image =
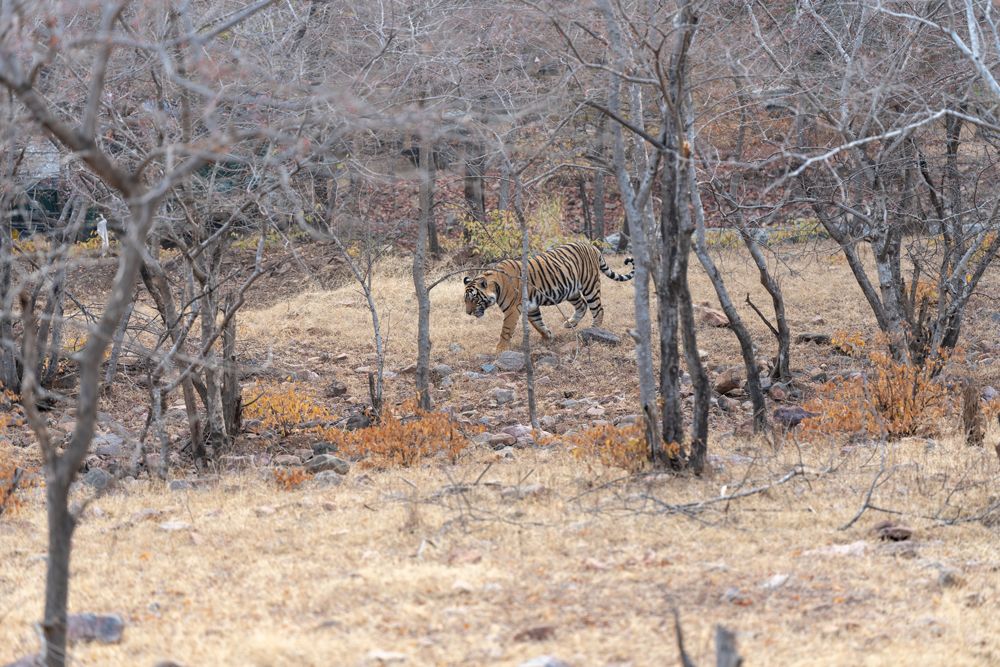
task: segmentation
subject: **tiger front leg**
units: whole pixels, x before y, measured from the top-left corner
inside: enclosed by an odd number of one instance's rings
[[[575,311],[573,315],[563,323],[565,328],[575,328],[587,312],[587,301],[581,297],[577,296],[576,298],[572,297],[568,300],[574,305]]]
[[[502,327],[500,339],[495,352],[499,355],[503,351],[510,349],[510,342],[520,314],[519,309],[512,308],[508,311],[506,311]]]
[[[528,311],[528,315],[529,321],[539,334],[547,341],[553,339],[554,335],[550,329],[543,322],[540,310],[541,309],[535,308]]]

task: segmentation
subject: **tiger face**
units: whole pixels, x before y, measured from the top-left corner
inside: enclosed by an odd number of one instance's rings
[[[488,279],[487,274],[474,277],[464,277],[465,290],[464,299],[467,314],[480,318],[484,315],[486,309],[495,304],[497,300],[498,286],[495,281]]]

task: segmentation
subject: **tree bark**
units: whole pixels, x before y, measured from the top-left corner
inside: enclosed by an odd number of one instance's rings
[[[418,309],[417,361],[415,381],[418,406],[423,410],[430,410],[432,406],[430,393],[429,368],[431,344],[430,331],[430,302],[425,276],[425,245],[432,219],[433,187],[432,172],[421,166],[420,201],[420,219],[417,224],[417,240],[413,259],[412,274]],[[429,141],[422,141],[420,145],[420,164],[424,165],[429,164],[431,151]]]

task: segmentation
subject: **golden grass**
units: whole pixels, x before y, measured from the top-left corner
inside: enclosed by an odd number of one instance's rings
[[[74,665],[149,665],[167,657],[185,665],[374,665],[372,651],[402,652],[410,665],[514,665],[533,656],[552,653],[577,666],[678,664],[670,608],[680,609],[690,650],[700,664],[709,664],[714,624],[732,627],[748,664],[803,665],[996,664],[1000,659],[1000,566],[998,526],[976,521],[947,525],[932,517],[968,516],[995,502],[1000,473],[992,445],[1000,436],[992,426],[985,449],[968,449],[955,439],[907,439],[892,446],[886,461],[892,472],[876,491],[872,503],[902,515],[868,511],[850,530],[838,529],[857,512],[881,462],[875,450],[838,441],[781,444],[779,450],[734,436],[724,416],[713,413],[712,470],[702,479],[667,476],[615,482],[623,473],[573,458],[565,449],[519,450],[512,461],[473,447],[453,466],[438,464],[400,471],[353,471],[338,488],[280,491],[254,473],[225,477],[217,490],[172,493],[143,480],[94,502],[75,538],[71,611],[121,612],[128,624],[122,645],[74,647]],[[359,401],[365,395],[364,378],[348,369],[371,363],[370,319],[358,288],[348,284],[338,289],[288,295],[287,302],[241,315],[242,342],[258,358],[270,349],[279,363],[341,378]],[[33,625],[42,613],[46,514],[39,490],[30,490],[25,509],[0,521],[0,662],[38,650]],[[476,355],[492,353],[501,327],[497,312],[478,321],[464,314],[458,275],[433,291],[433,360],[455,366],[455,385],[434,394],[438,406],[491,414],[504,424],[527,419],[522,399],[505,411],[487,407],[488,389],[511,382],[522,395],[519,376],[467,381],[460,371],[477,369]],[[629,346],[568,351],[572,338],[553,308],[544,317],[556,333],[561,364],[540,369],[540,410],[567,425],[585,425],[589,417],[553,406],[565,393],[601,399],[609,418],[635,411],[635,379]],[[842,260],[820,253],[792,260],[782,274],[794,333],[812,329],[874,331],[869,311]],[[401,368],[415,359],[414,305],[406,266],[385,266],[375,280],[387,338],[388,368]],[[719,264],[761,351],[774,350],[770,334],[741,301],[747,292],[766,313],[770,309],[755,272],[738,254],[725,253]],[[777,479],[801,461],[812,471],[835,466],[834,472],[795,480],[758,495],[713,507],[693,517],[663,512],[661,503],[697,502]],[[632,316],[632,286],[603,280],[607,327],[624,335]],[[739,364],[738,347],[727,329],[699,329],[699,345],[710,354],[710,367]],[[815,346],[795,346],[793,368],[855,363]],[[996,340],[982,299],[971,306],[966,344]],[[879,542],[870,529],[887,518],[914,528],[914,538],[900,545]],[[403,375],[387,383],[391,399],[402,400],[412,392],[412,378]],[[519,631],[553,625],[554,637],[539,642],[514,640]],[[715,301],[701,271],[693,271],[695,299]],[[826,546],[864,542],[862,555],[832,555]],[[520,499],[503,489],[540,483],[545,492]],[[491,463],[478,485],[462,493],[446,492],[455,482],[473,483]],[[956,571],[959,585],[945,587],[938,579],[943,568]],[[159,527],[164,521],[186,521],[191,529],[168,533]],[[776,575],[789,575],[787,583],[771,591],[761,585]],[[349,360],[333,367],[323,356],[345,352]],[[998,288],[993,275],[983,292]],[[145,510],[163,513],[143,520]]]
[[[809,665],[988,664],[1000,657],[1000,632],[997,530],[975,523],[947,527],[912,515],[939,511],[951,486],[960,479],[983,482],[983,470],[997,471],[989,452],[946,442],[929,451],[915,440],[897,447],[891,462],[900,466],[873,498],[881,506],[908,512],[903,520],[917,531],[911,544],[880,543],[870,529],[886,515],[869,512],[849,531],[838,530],[856,511],[875,470],[868,451],[843,456],[814,446],[803,453],[810,468],[824,467],[830,456],[843,467],[834,474],[794,482],[691,518],[661,513],[651,499],[676,502],[713,498],[724,484],[732,492],[748,474],[751,484],[772,479],[799,459],[792,446],[748,470],[735,462],[701,480],[668,477],[600,487],[617,472],[590,473],[562,452],[522,452],[515,462],[494,464],[476,487],[463,494],[441,493],[455,481],[474,482],[492,455],[476,454],[458,466],[351,475],[339,489],[277,492],[254,476],[225,478],[220,489],[171,494],[142,482],[96,502],[76,535],[71,609],[122,613],[129,624],[121,646],[77,646],[73,660],[80,665],[138,665],[169,658],[188,665],[357,665],[373,651],[400,652],[416,665],[509,665],[546,652],[578,665],[631,664],[635,666],[677,664],[669,609],[679,607],[693,654],[708,662],[712,627],[721,622],[737,631],[742,652],[751,664]],[[37,499],[30,510],[0,524],[0,659],[9,659],[36,649],[31,626],[40,614],[44,568],[44,513]],[[542,484],[546,493],[516,501],[500,493],[519,484]],[[554,625],[554,638],[540,642],[515,642],[518,631]],[[866,545],[863,555],[823,555],[825,546],[860,541]],[[950,500],[970,511],[987,497],[980,485]],[[958,571],[961,585],[946,588],[937,582],[942,567]],[[168,533],[158,526],[165,521],[186,521],[191,529]],[[789,575],[787,583],[772,591],[761,585],[776,575]],[[151,520],[138,518],[145,509],[163,512]],[[725,600],[729,589],[739,590],[735,602]]]

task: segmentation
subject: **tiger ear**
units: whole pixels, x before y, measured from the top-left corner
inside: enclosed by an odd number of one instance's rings
[[[465,276],[467,277],[464,277],[464,283],[465,285],[469,285],[472,281],[472,280],[469,276]]]

